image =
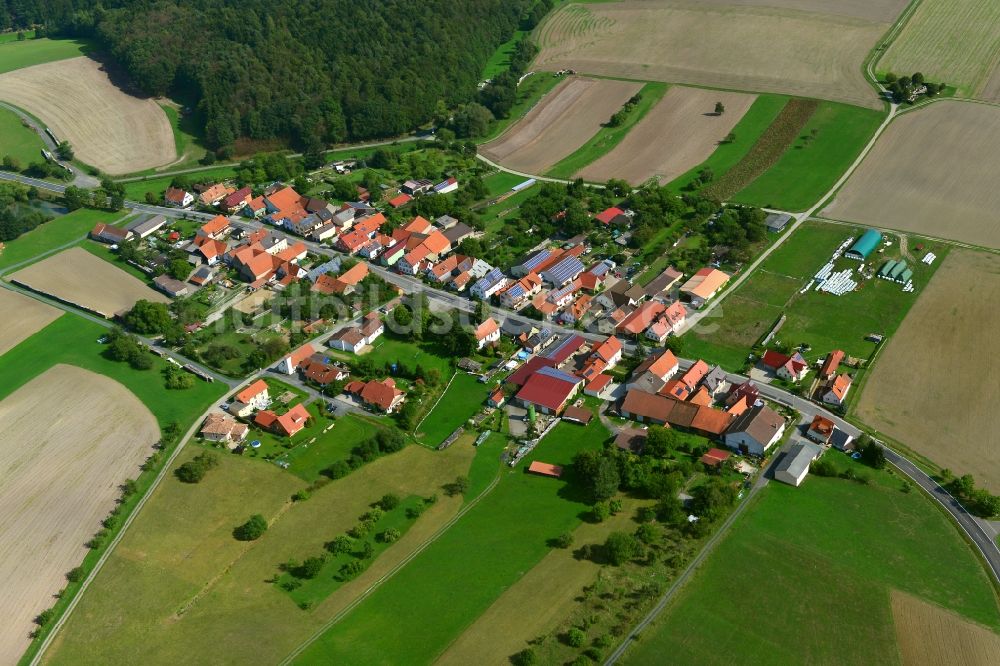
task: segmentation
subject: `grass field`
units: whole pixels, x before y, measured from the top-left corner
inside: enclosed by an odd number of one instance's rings
[[[772,482],[690,580],[656,623],[645,630],[624,661],[629,664],[659,664],[666,653],[677,663],[898,663],[890,603],[890,590],[898,589],[950,609],[995,630],[1000,629],[1000,612],[987,574],[948,518],[919,491],[901,492],[901,480],[881,471],[869,486],[834,478],[808,477],[800,488]],[[871,472],[834,450],[825,453],[841,466],[851,466]],[[733,576],[738,570],[754,574]]]
[[[505,172],[499,171],[491,174],[482,179],[486,187],[487,192],[490,197],[498,196],[512,189],[513,187],[526,180],[523,176],[512,174]]]
[[[128,200],[144,201],[146,193],[151,192],[158,197],[162,197],[165,191],[170,185],[175,176],[151,176],[143,179],[125,183],[125,193]],[[183,175],[195,182],[203,181],[207,182],[226,179],[234,177],[236,172],[236,166],[225,166],[211,169],[201,170]]]
[[[586,507],[579,497],[579,488],[569,468],[559,480],[525,474],[527,463],[534,459],[566,466],[580,449],[597,447],[609,434],[597,418],[585,428],[563,422],[514,470],[505,471],[497,487],[444,534],[300,655],[295,663],[349,662],[353,664],[430,663],[508,588],[545,556],[549,549],[546,541],[580,524],[580,515]],[[499,662],[507,655],[495,655]]]
[[[5,247],[0,253],[0,273],[7,271],[13,266],[33,259],[44,253],[63,246],[78,243],[99,222],[111,223],[119,218],[121,214],[87,209],[79,209],[65,215],[59,216],[22,235],[13,241],[8,241]]]
[[[960,95],[975,97],[982,93],[1000,61],[1000,32],[996,28],[1000,20],[1000,3],[977,0],[923,0],[889,48],[877,63],[878,71],[892,71],[901,76],[920,71],[931,81],[943,81],[950,85],[956,86]],[[993,96],[991,101],[1000,101],[1000,97]]]
[[[642,94],[642,99],[629,113],[626,119],[617,127],[604,126],[585,144],[550,168],[546,174],[551,177],[569,179],[585,167],[604,155],[612,151],[664,96],[669,86],[663,83],[646,83],[638,94]]]
[[[0,74],[18,69],[45,63],[87,55],[93,51],[93,45],[86,40],[78,39],[55,40],[45,38],[22,41],[8,41],[0,43]]]
[[[436,406],[426,417],[418,427],[417,438],[425,445],[435,447],[440,444],[457,428],[465,425],[468,420],[483,407],[490,388],[487,384],[479,382],[477,377],[463,372],[458,372]]]
[[[418,365],[426,369],[435,368],[439,370],[444,381],[452,374],[451,359],[438,354],[433,343],[433,336],[430,341],[417,342],[396,338],[386,334],[375,343],[372,351],[363,356],[370,360],[379,368],[387,364],[400,363],[405,365],[412,370]]]
[[[698,172],[705,168],[711,169],[717,179],[739,162],[752,148],[761,134],[769,127],[787,103],[789,98],[785,96],[770,94],[763,94],[759,96],[732,130],[735,140],[730,143],[719,144],[707,160],[672,181],[668,186],[673,192],[678,193],[685,190],[689,184],[698,177]]]
[[[822,102],[802,129],[794,142],[770,169],[733,197],[733,201],[789,211],[802,211],[819,202],[853,162],[881,123],[884,116],[882,112],[834,102]]]
[[[23,167],[42,160],[41,152],[45,146],[40,137],[31,129],[22,124],[21,118],[13,112],[5,108],[0,108],[0,158],[10,156],[17,159]]]

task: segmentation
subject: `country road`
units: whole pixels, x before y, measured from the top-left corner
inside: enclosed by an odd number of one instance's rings
[[[55,154],[57,148],[55,143],[45,130],[45,126],[39,121],[16,106],[0,101],[0,106],[14,113],[39,136],[48,151]],[[96,187],[101,183],[98,179],[82,172],[77,166],[71,163],[59,162],[72,171],[74,177],[73,184],[79,187],[90,188]]]

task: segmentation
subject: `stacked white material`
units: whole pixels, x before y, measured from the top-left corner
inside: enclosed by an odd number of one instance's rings
[[[832,273],[834,265],[831,261],[823,266],[820,270],[813,278],[817,281],[822,282],[827,279],[830,274]]]
[[[933,252],[929,252],[922,258],[922,263],[928,264],[928,265],[932,264],[937,257]]]
[[[818,286],[818,290],[833,294],[838,296],[853,291],[857,286],[857,282],[851,278],[853,272],[850,268],[845,270],[832,274]]]

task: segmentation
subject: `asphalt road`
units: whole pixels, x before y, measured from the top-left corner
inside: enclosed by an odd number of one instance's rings
[[[40,122],[17,107],[4,102],[0,102],[0,107],[4,108],[12,112],[21,118],[40,138],[46,147],[51,153],[55,154],[57,148],[55,143],[45,131],[46,128]],[[74,176],[73,184],[81,187],[90,188],[98,186],[100,182],[98,179],[84,173],[72,163],[64,162],[59,162],[71,170]]]

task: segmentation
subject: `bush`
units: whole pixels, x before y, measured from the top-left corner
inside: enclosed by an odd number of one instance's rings
[[[364,563],[360,560],[352,560],[342,566],[340,570],[341,576],[345,579],[350,579],[355,577],[364,571],[365,567]]]
[[[379,537],[381,541],[388,544],[393,543],[397,541],[401,538],[401,534],[399,530],[394,528],[390,528],[381,533]]]
[[[609,561],[617,567],[637,556],[640,550],[639,543],[635,537],[624,532],[614,532],[608,536],[604,546],[605,554]]]
[[[581,629],[574,627],[568,631],[566,639],[568,645],[578,648],[583,646],[586,640],[586,634]]]
[[[513,666],[534,666],[538,660],[533,648],[525,648],[525,649],[511,656],[510,661]]]
[[[331,541],[326,543],[325,546],[326,550],[333,554],[347,553],[350,552],[354,542],[349,536],[341,535],[336,537]]]
[[[608,518],[611,514],[609,505],[605,502],[599,502],[592,508],[592,517],[595,522],[602,522]]]
[[[66,579],[71,583],[76,583],[82,581],[84,577],[84,570],[79,566],[72,569],[66,573]]]
[[[349,474],[352,468],[347,461],[340,460],[333,463],[321,471],[321,474],[335,480],[342,478],[348,474]]]
[[[385,511],[390,511],[398,506],[400,502],[400,498],[396,495],[390,493],[383,496],[378,502],[378,506]]]
[[[571,532],[566,532],[561,534],[555,538],[554,543],[556,547],[565,549],[571,547],[574,542],[574,536]]]
[[[837,476],[837,471],[833,462],[828,459],[822,458],[812,462],[810,466],[810,471],[817,476],[826,477],[833,477]]]
[[[181,481],[187,483],[199,483],[210,469],[212,469],[218,465],[218,459],[216,455],[209,452],[203,452],[197,456],[192,460],[185,463],[176,469],[175,476]]]
[[[35,623],[40,626],[45,626],[51,622],[55,615],[54,610],[50,608],[43,611],[37,615],[34,619]]]
[[[309,499],[310,495],[309,490],[302,489],[293,494],[292,499],[293,502],[300,502]]]
[[[241,541],[252,541],[261,537],[268,527],[266,519],[260,514],[254,514],[243,524],[235,528],[233,532],[234,538]]]
[[[313,579],[319,574],[325,562],[322,557],[308,557],[298,566],[291,572],[295,577],[305,579]]]

